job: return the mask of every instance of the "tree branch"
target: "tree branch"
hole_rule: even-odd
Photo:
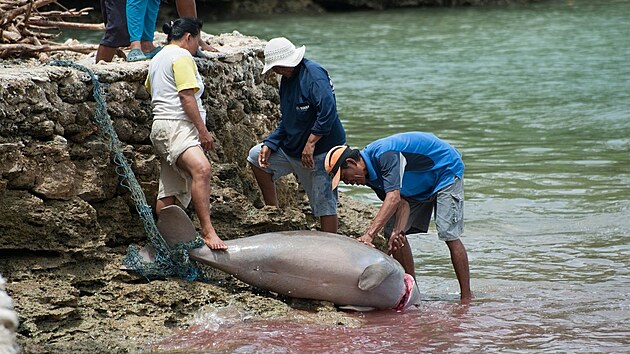
[[[19,44],[0,44],[0,58],[5,57],[11,54],[18,53],[50,52],[61,51],[71,51],[78,52],[86,54],[97,50],[98,45],[85,44],[77,45],[41,45]]]
[[[29,2],[27,5],[24,5],[13,10],[7,11],[0,19],[0,26],[1,26],[12,21],[17,17],[24,14],[33,6],[37,8],[47,5],[51,3],[56,2],[56,0],[38,0],[34,3]]]
[[[79,29],[100,31],[104,31],[104,24],[73,23],[73,22],[53,21],[40,19],[32,19],[28,21],[28,25],[36,25],[44,27],[53,28],[66,28]]]

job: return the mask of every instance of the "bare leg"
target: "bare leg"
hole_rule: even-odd
[[[196,5],[196,1],[194,0],[176,0],[176,6],[179,17],[197,17]]]
[[[179,17],[190,17],[195,18],[197,17],[196,2],[195,0],[176,0],[176,6]],[[199,44],[201,49],[206,51],[217,52],[218,50],[208,44],[199,37]]]
[[[459,283],[462,303],[466,303],[470,302],[472,295],[470,288],[470,283],[469,266],[466,249],[460,239],[452,241],[445,241],[448,247],[451,255],[451,260]]]
[[[264,201],[266,205],[278,206],[278,201],[277,197],[276,188],[272,178],[272,175],[253,165],[251,165],[255,178],[263,196]]]
[[[203,238],[207,246],[212,249],[227,249],[227,247],[218,236],[211,222],[210,211],[210,204],[209,199],[211,186],[212,168],[201,147],[197,146],[188,149],[178,158],[177,165],[192,176],[192,199],[195,210],[200,222],[202,230]]]
[[[320,219],[321,229],[323,232],[336,233],[337,233],[338,225],[338,220],[337,215],[329,215],[325,216],[321,216]]]
[[[147,53],[155,49],[155,46],[152,41],[144,40],[142,40],[141,43],[141,48],[144,53]]]
[[[100,44],[96,52],[95,63],[97,63],[102,60],[106,62],[111,62],[118,49],[119,48],[110,47]]]
[[[141,46],[141,41],[137,40],[139,41],[131,41],[130,45],[130,49],[142,49]]]
[[[406,273],[411,275],[415,278],[415,267],[413,257],[410,246],[405,235],[404,240],[404,246],[396,251],[392,254],[395,259],[402,265]]]

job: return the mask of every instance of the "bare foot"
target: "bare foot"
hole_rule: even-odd
[[[210,234],[203,237],[205,243],[210,249],[215,250],[225,250],[228,248],[222,240],[214,233]]]
[[[465,294],[461,296],[460,297],[460,304],[463,305],[467,305],[471,303],[472,299],[472,294],[468,293],[469,294]]]
[[[149,45],[144,45],[144,43],[141,47],[141,51],[142,49],[143,53],[148,53],[154,50],[156,48],[152,43]]]

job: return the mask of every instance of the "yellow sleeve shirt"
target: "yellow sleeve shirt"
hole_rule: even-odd
[[[197,68],[195,62],[191,56],[183,56],[173,61],[173,65],[172,66],[174,74],[175,82],[178,92],[187,89],[192,89],[196,92],[200,89],[199,84],[197,81]]]
[[[152,98],[154,119],[189,119],[183,110],[179,97],[178,92],[187,89],[192,89],[194,90],[198,108],[202,118],[205,122],[206,113],[201,102],[201,97],[204,90],[203,82],[192,56],[188,51],[176,45],[168,45],[163,49],[151,60],[145,85]]]

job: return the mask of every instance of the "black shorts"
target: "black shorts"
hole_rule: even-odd
[[[443,188],[435,195],[431,199],[423,201],[407,200],[410,207],[410,213],[405,232],[406,234],[423,233],[427,233],[432,214],[435,212],[436,218],[436,229],[438,234],[438,238],[443,241],[453,241],[459,239],[463,232],[464,224],[463,216],[464,206],[464,190],[463,179],[455,177],[453,183]],[[389,239],[396,220],[395,215],[386,223],[384,230],[385,237]]]
[[[405,231],[406,234],[423,233],[427,233],[433,212],[435,208],[436,202],[436,198],[431,198],[430,200],[424,201],[410,201],[408,200],[410,208],[410,214],[408,224]],[[386,239],[389,239],[393,230],[396,220],[395,214],[386,224],[384,228],[384,235]]]
[[[100,3],[105,27],[105,31],[100,44],[109,47],[115,48],[122,47],[126,47],[130,45],[130,37],[128,31],[126,13],[126,0],[101,0]]]

